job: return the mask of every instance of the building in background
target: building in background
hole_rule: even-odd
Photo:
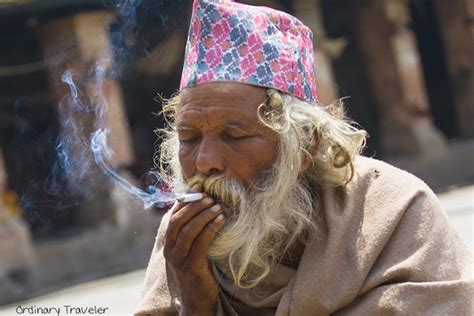
[[[178,87],[187,32],[191,1],[181,0],[104,1],[92,0],[68,1],[22,1],[0,2],[0,145],[5,162],[0,174],[8,175],[8,182],[0,188],[0,196],[18,196],[18,202],[9,204],[22,232],[15,245],[18,255],[0,253],[0,260],[11,259],[9,264],[0,265],[0,278],[9,281],[8,295],[0,292],[0,304],[23,298],[69,284],[145,266],[161,213],[144,212],[140,206],[111,184],[99,169],[92,165],[87,176],[78,182],[67,176],[67,168],[74,169],[74,165],[61,164],[58,138],[65,133],[84,139],[96,128],[97,117],[87,111],[68,112],[69,116],[62,116],[62,104],[71,94],[70,88],[60,79],[66,70],[72,71],[82,102],[94,104],[107,101],[108,109],[101,121],[111,132],[111,146],[116,155],[109,163],[119,172],[140,184],[140,177],[153,167],[153,157],[157,139],[153,131],[164,124],[155,114],[161,110],[156,95],[170,96]],[[350,116],[371,134],[365,154],[390,161],[417,174],[440,193],[453,185],[462,186],[474,183],[474,170],[470,167],[474,154],[474,0],[267,0],[263,1],[241,1],[251,4],[266,5],[284,10],[298,17],[314,31],[318,77],[318,93],[323,104],[343,97]],[[92,71],[98,63],[104,66],[104,80],[99,82]],[[73,147],[69,151],[82,158],[84,146]],[[12,259],[24,264],[19,271],[10,268]],[[82,128],[69,131],[66,120]],[[5,201],[0,207],[0,219],[5,213]],[[6,245],[6,237],[0,233],[0,245]],[[0,232],[7,226],[2,219]],[[83,159],[92,159],[89,152]]]

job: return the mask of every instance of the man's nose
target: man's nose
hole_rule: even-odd
[[[219,141],[214,138],[216,137],[203,137],[203,138],[199,146],[199,149],[196,160],[196,167],[199,173],[208,176],[223,173],[225,168],[224,158],[221,146],[219,145]]]

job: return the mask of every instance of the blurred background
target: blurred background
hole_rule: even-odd
[[[98,304],[109,308],[110,315],[129,314],[137,301],[156,232],[164,209],[143,210],[143,205],[115,184],[95,165],[88,146],[89,135],[98,127],[110,129],[109,145],[115,154],[107,163],[120,175],[143,189],[149,184],[148,172],[154,168],[154,152],[159,143],[153,130],[165,125],[157,114],[161,108],[156,95],[168,97],[178,88],[190,12],[191,0],[80,0],[0,1],[0,307],[0,315],[15,315],[17,305],[53,306],[65,304],[87,306]],[[415,174],[429,184],[438,195],[449,218],[467,246],[473,249],[474,205],[474,20],[474,0],[270,0],[241,2],[274,7],[295,15],[313,30],[318,74],[318,96],[326,104],[344,96],[348,114],[371,134],[364,155],[385,160]],[[99,113],[90,105],[107,105],[107,109]],[[72,74],[74,86],[64,77],[65,71]]]

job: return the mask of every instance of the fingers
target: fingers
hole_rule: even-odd
[[[188,203],[176,203],[178,204],[182,204],[177,206],[176,210],[173,210],[170,220],[166,235],[166,240],[165,245],[173,247],[175,243],[179,233],[183,226],[188,222],[195,216],[200,212],[205,209],[210,207],[214,202],[211,197],[207,197],[199,201]],[[183,206],[180,209],[179,206]]]
[[[166,234],[164,249],[165,258],[174,265],[181,265],[191,253],[200,254],[201,258],[206,258],[209,245],[218,230],[222,227],[223,221],[222,209],[220,205],[214,203],[213,199],[207,196],[199,201],[187,203],[181,202],[176,202],[171,211],[172,213]],[[199,192],[201,189],[200,185],[195,185],[192,189]]]
[[[206,230],[210,229],[215,228],[212,224],[222,212],[220,205],[215,205],[210,208],[203,211],[196,216],[182,228],[180,232],[176,242],[174,246],[175,258],[177,262],[181,262],[186,259],[189,254],[190,250],[195,247],[195,242]],[[206,252],[204,255],[208,253]]]
[[[186,203],[182,202],[180,202],[176,201],[172,207],[170,211],[171,211],[172,215],[173,214],[183,207]]]
[[[207,257],[209,246],[212,241],[217,233],[222,227],[225,222],[225,217],[221,212],[214,220],[210,222],[206,225],[201,233],[196,239],[193,244],[190,250],[188,258],[189,261],[197,261],[203,257]]]
[[[170,241],[165,241],[164,254],[166,259],[175,266],[178,265],[182,265],[188,258],[193,251],[194,256],[199,255],[200,257],[194,257],[197,260],[206,258],[209,244],[212,240],[218,230],[222,227],[224,216],[220,205],[215,205],[200,212],[184,225],[179,231],[174,244]],[[170,234],[174,234],[174,230],[170,230]]]

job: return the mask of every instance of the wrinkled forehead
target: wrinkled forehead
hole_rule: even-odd
[[[231,104],[234,102],[244,102],[252,104],[259,104],[263,102],[266,96],[264,88],[252,85],[235,82],[210,82],[182,89],[180,93],[180,107],[195,101],[205,101],[218,100],[228,102]]]
[[[265,89],[246,84],[223,82],[213,82],[199,85],[183,89],[181,92],[179,108],[177,114],[177,123],[181,125],[201,125],[205,123],[223,124],[239,126],[258,123],[258,116],[257,112],[258,106],[264,102],[266,97]]]

